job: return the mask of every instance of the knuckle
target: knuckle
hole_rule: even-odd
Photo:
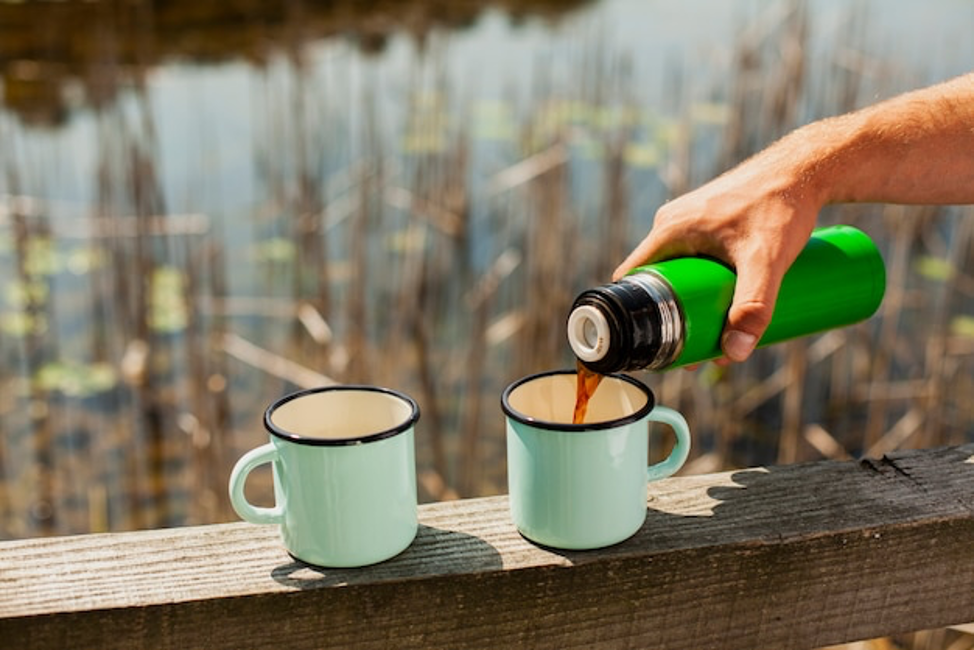
[[[754,299],[746,299],[733,305],[727,318],[736,328],[753,333],[764,329],[770,321],[773,313],[774,305],[766,300]]]

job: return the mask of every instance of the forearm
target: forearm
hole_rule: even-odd
[[[813,123],[794,132],[772,147],[785,165],[791,160],[796,162],[797,186],[819,205],[847,202],[873,202],[915,204],[951,204],[974,203],[974,73],[929,88],[904,94],[854,113]]]

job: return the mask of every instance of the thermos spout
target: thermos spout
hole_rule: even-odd
[[[577,358],[592,371],[605,374],[622,370],[640,368],[656,369],[665,367],[674,361],[682,348],[683,322],[678,303],[669,285],[664,278],[651,270],[629,276],[618,282],[589,289],[577,297],[569,315],[567,330],[569,343]]]
[[[568,322],[568,335],[569,343],[576,357],[583,362],[597,362],[605,356],[611,344],[611,331],[605,315],[602,311],[589,304],[582,304],[571,311]]]

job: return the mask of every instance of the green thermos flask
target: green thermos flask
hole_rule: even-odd
[[[720,339],[734,291],[736,274],[724,264],[709,258],[686,257],[640,267],[620,281],[583,291],[575,300],[567,322],[568,340],[578,360],[590,370],[602,374],[636,369],[663,370],[721,357]],[[817,229],[783,278],[770,325],[757,345],[762,346],[859,322],[871,316],[878,308],[885,292],[885,266],[876,245],[865,233],[853,227],[841,225]]]

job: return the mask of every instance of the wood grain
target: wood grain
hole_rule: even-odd
[[[763,468],[664,480],[650,486],[647,523],[634,538],[606,550],[566,553],[537,547],[520,537],[509,521],[506,497],[475,499],[421,506],[421,531],[410,549],[386,563],[355,570],[314,569],[293,561],[282,548],[275,527],[235,523],[178,529],[0,542],[0,647],[250,648],[286,645],[290,648],[524,647],[529,648],[807,648],[974,621],[974,446],[970,446],[900,453],[879,459]]]

